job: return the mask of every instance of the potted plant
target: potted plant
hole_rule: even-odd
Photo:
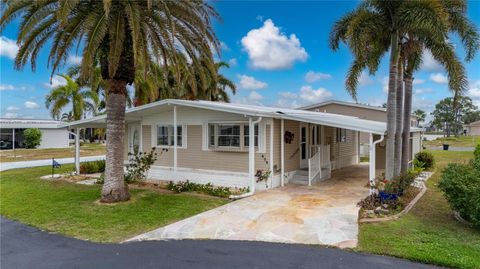
[[[392,180],[389,181],[384,178],[382,178],[377,180],[377,184],[376,184],[381,201],[395,200],[398,199],[398,194],[399,190],[397,182],[398,181]]]
[[[256,182],[259,183],[257,182],[265,181],[266,186],[268,189],[268,183],[267,181],[271,174],[271,171],[269,170],[258,169],[256,172],[255,177],[257,178]]]

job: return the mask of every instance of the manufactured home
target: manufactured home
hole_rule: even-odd
[[[374,179],[376,171],[383,166],[381,157],[386,133],[386,123],[362,119],[355,117],[321,112],[205,101],[163,100],[126,110],[126,129],[124,154],[125,162],[128,162],[128,152],[157,150],[157,160],[149,172],[149,180],[181,181],[189,180],[194,182],[241,188],[247,187],[251,190],[277,187],[292,183],[310,185],[320,180],[328,179],[332,170],[340,169],[359,163],[359,132],[369,133],[371,145],[376,145],[370,153],[371,159],[376,160],[375,154],[380,154],[379,161],[369,163],[370,179]],[[88,119],[69,123],[69,128],[105,128],[107,116],[103,115]],[[257,182],[255,175],[258,170],[272,172],[267,182]]]

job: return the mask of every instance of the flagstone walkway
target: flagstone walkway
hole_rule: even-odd
[[[260,192],[250,197],[242,199],[169,225],[135,237],[127,241],[181,239],[213,239],[236,240],[332,245],[343,248],[357,246],[358,224],[358,211],[357,202],[368,195],[367,181],[368,175],[368,164],[366,165],[356,165],[333,172],[332,178],[311,187],[291,185],[281,188]]]

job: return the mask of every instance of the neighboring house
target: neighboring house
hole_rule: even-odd
[[[466,134],[469,135],[480,135],[480,121],[476,121],[464,126],[465,131],[466,129]]]
[[[372,135],[372,143],[381,141],[386,131],[386,123],[362,119],[355,117],[327,113],[206,101],[163,100],[126,110],[125,161],[128,161],[127,153],[137,150],[148,151],[154,146],[159,157],[149,172],[149,179],[180,181],[184,180],[233,187],[248,187],[252,190],[282,186],[290,182],[306,184],[329,178],[330,171],[359,163],[358,141],[360,131]],[[106,127],[106,115],[101,115],[94,118],[68,123],[69,128],[79,128]],[[255,174],[258,170],[273,171],[267,182],[256,182]],[[370,163],[370,179],[374,179],[377,163],[384,167],[381,163],[384,157],[380,156],[378,161]]]
[[[2,149],[24,148],[24,139],[23,130],[30,128],[38,128],[42,134],[41,144],[37,148],[64,148],[69,146],[69,133],[67,128],[63,126],[64,122],[52,120],[28,119],[15,119],[5,118],[0,120],[0,144]]]
[[[300,108],[298,109],[313,111],[337,114],[352,116],[368,120],[383,122],[387,122],[387,114],[385,108],[349,102],[334,100],[330,100],[325,102],[314,104]],[[410,152],[414,154],[422,149],[421,128],[414,128],[415,132],[411,134],[412,143]],[[368,133],[360,132],[359,137],[360,154],[363,156],[368,155],[368,151],[369,137]],[[418,117],[412,114],[411,119],[411,127],[419,127]]]

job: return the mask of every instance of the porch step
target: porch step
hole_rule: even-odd
[[[302,185],[308,185],[308,171],[304,172],[306,171],[301,170],[297,170],[292,178],[290,182],[291,184]]]

